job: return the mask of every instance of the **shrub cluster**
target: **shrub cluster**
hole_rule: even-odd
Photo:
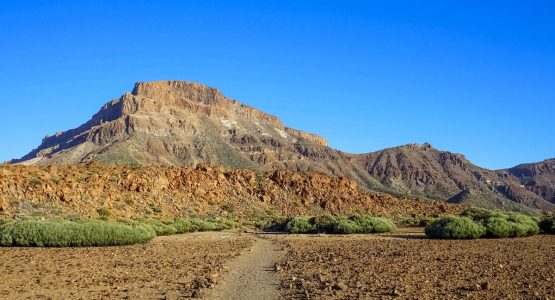
[[[485,228],[468,217],[452,216],[441,218],[426,226],[425,233],[428,237],[446,239],[473,239],[481,237],[485,232]]]
[[[290,219],[282,217],[267,217],[260,219],[255,222],[255,226],[260,229],[269,232],[278,232],[285,231],[287,225],[290,220]]]
[[[127,245],[147,242],[156,236],[168,235],[200,231],[218,231],[237,227],[237,223],[230,221],[224,221],[193,219],[159,220],[150,219],[136,220],[126,220],[112,221],[74,218],[75,219],[44,219],[28,218],[16,220],[0,222],[0,246],[23,246],[56,247],[101,246]]]
[[[510,212],[493,211],[484,209],[473,208],[462,213],[461,216],[449,216],[441,218],[428,225],[425,232],[427,236],[433,238],[456,239],[473,239],[482,237],[499,238],[520,237],[538,234],[540,229],[536,221],[531,217],[520,213]]]
[[[186,219],[164,220],[150,219],[135,221],[137,222],[151,227],[155,231],[158,236],[187,233],[201,231],[220,231],[238,227],[238,223],[227,220],[208,220],[198,219]]]
[[[387,219],[361,215],[349,217],[318,216],[320,217],[296,217],[289,220],[286,224],[285,229],[287,232],[299,234],[300,233],[320,233],[343,234],[368,233],[380,233],[393,231],[396,227],[392,221]]]
[[[432,217],[424,217],[420,218],[399,218],[395,220],[395,223],[403,227],[424,227],[430,224],[436,220],[436,218]]]
[[[140,224],[126,224],[114,221],[84,220],[75,220],[53,219],[48,220],[30,219],[23,219],[9,222],[0,226],[0,246],[24,246],[57,247],[96,246],[107,246],[126,245],[147,242],[157,235],[151,227]]]
[[[546,217],[542,219],[539,223],[539,226],[543,232],[550,234],[555,234],[555,216],[550,216],[552,217]]]

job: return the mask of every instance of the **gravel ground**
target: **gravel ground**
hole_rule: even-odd
[[[224,264],[231,260],[252,244],[253,240],[249,237],[233,233],[196,233],[192,234],[159,237],[146,244],[120,247],[78,248],[0,248],[0,299],[178,299],[201,296],[220,279],[225,270]]]
[[[555,299],[555,236],[543,235],[525,238],[507,239],[489,239],[457,241],[453,240],[435,240],[425,239],[422,230],[412,230],[383,235],[329,236],[276,236],[272,239],[285,246],[288,251],[285,258],[280,262],[283,297],[290,299],[459,299],[463,298],[478,299]]]

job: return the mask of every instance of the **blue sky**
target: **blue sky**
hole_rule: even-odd
[[[196,81],[219,88],[226,95],[279,117],[289,126],[326,136],[334,148],[359,154],[403,144],[429,142],[437,148],[465,154],[473,162],[486,168],[505,168],[524,162],[538,161],[555,156],[555,4],[551,1],[212,1],[113,1],[0,1],[0,161],[20,157],[38,145],[43,136],[75,127],[83,123],[106,102],[132,89],[133,82],[167,79]]]

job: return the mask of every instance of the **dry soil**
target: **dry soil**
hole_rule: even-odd
[[[555,236],[542,235],[524,238],[505,239],[457,240],[435,240],[425,239],[421,229],[382,235],[328,236],[282,236],[274,237],[275,241],[284,245],[288,248],[287,256],[281,261],[282,297],[290,299],[459,299],[463,298],[478,299],[555,299]]]
[[[148,244],[118,247],[82,248],[0,248],[0,299],[180,299],[201,296],[221,278],[220,274],[225,273],[224,264],[240,254],[242,250],[252,246],[252,238],[234,233],[196,233],[156,238]]]

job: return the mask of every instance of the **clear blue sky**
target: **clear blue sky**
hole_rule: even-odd
[[[280,117],[289,126],[320,134],[328,138],[332,147],[349,152],[362,153],[403,144],[429,142],[437,148],[465,154],[474,163],[487,168],[502,168],[555,156],[555,5],[553,1],[211,1],[4,1],[0,2],[0,161],[20,157],[38,145],[44,135],[73,128],[83,123],[106,102],[132,89],[133,82],[167,79],[196,81],[219,88],[226,95]]]

